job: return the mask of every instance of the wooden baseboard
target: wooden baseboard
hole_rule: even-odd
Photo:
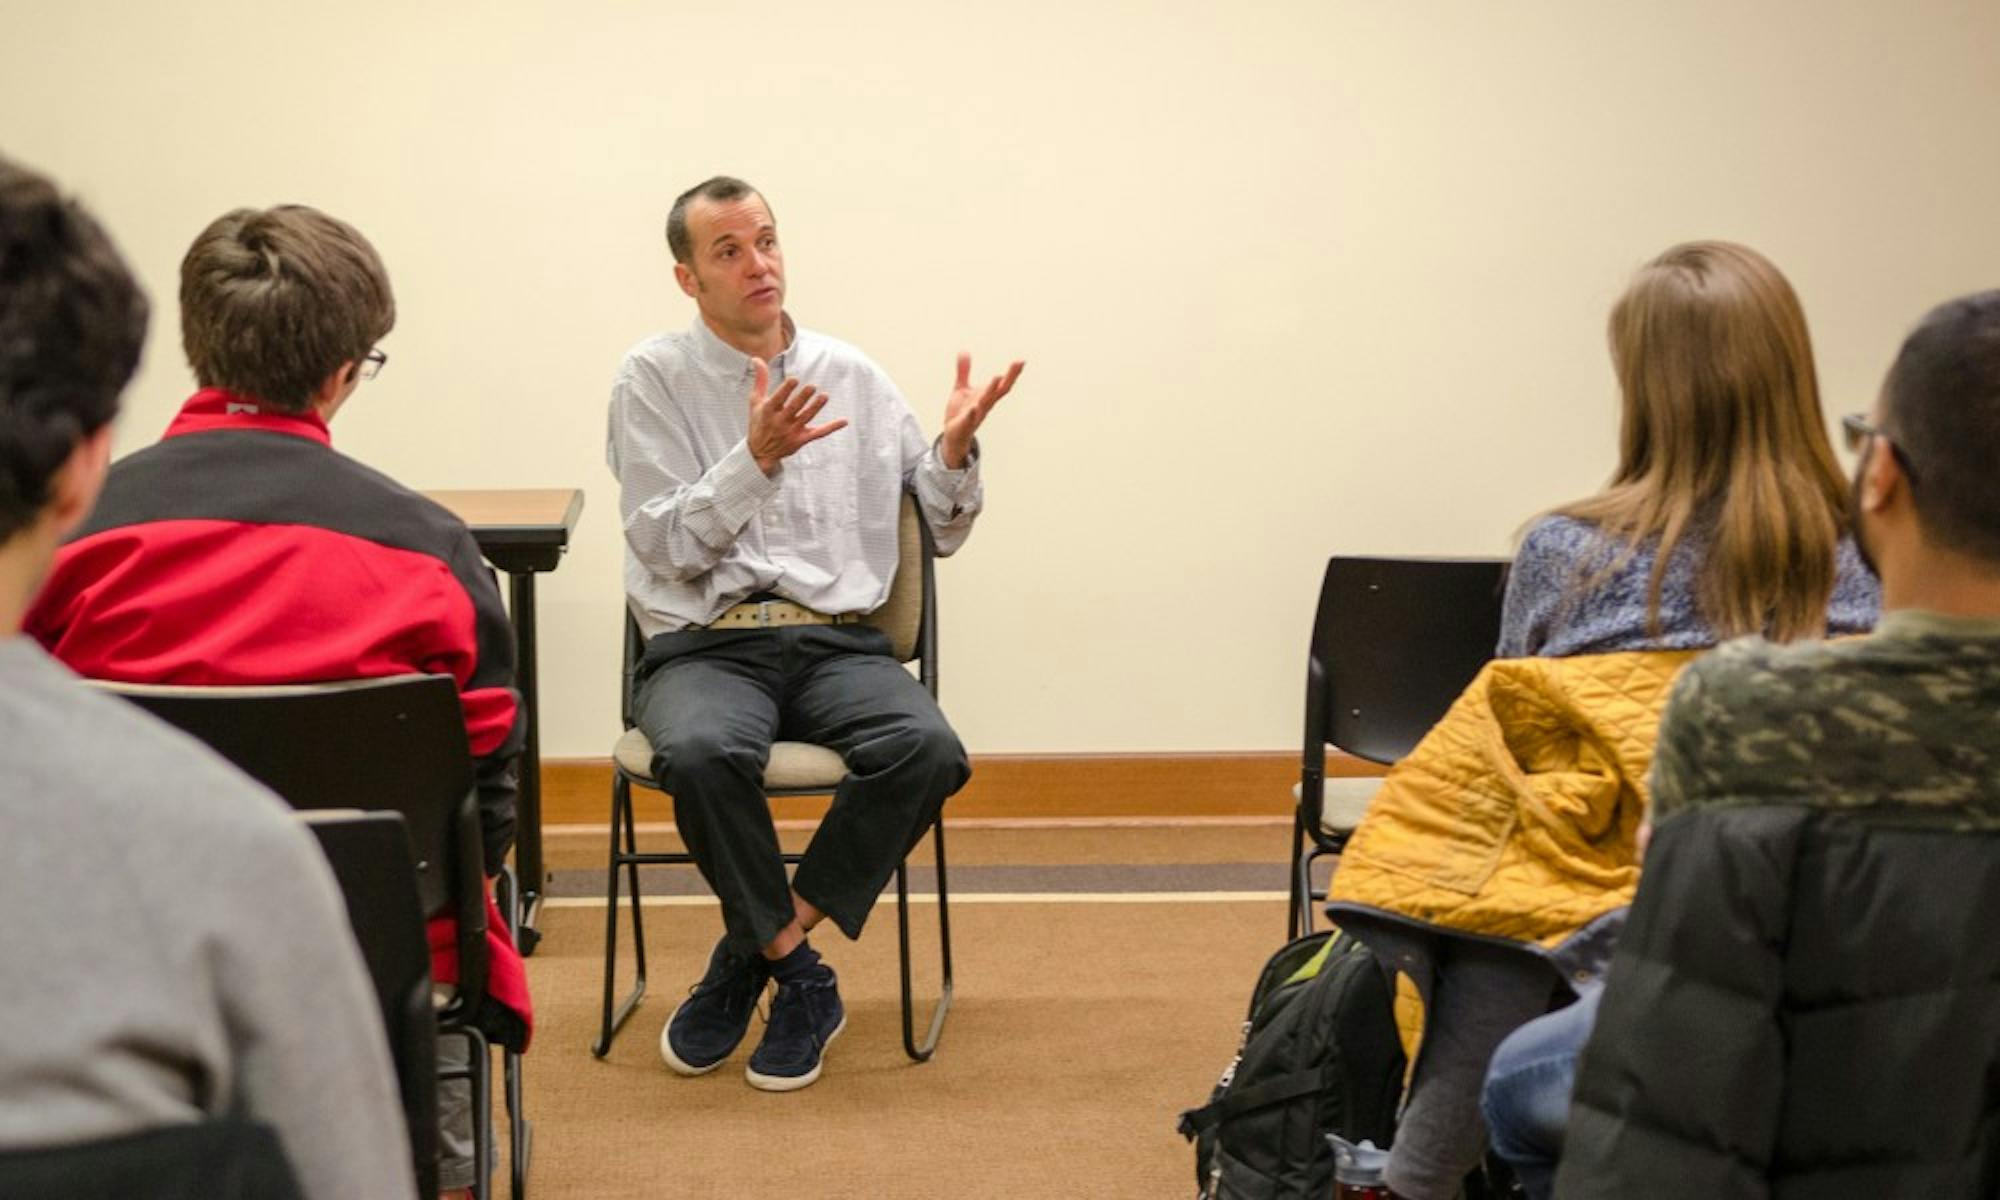
[[[949,814],[957,818],[1223,817],[1291,815],[1291,787],[1298,780],[1299,759],[1296,753],[1241,752],[1197,754],[974,755],[972,780],[950,803]],[[613,770],[608,759],[545,760],[542,768],[544,825],[602,824],[609,820],[609,789]],[[816,797],[786,797],[773,802],[778,819],[810,819],[823,814],[828,800]],[[1362,759],[1329,753],[1328,776],[1373,776],[1385,769]]]

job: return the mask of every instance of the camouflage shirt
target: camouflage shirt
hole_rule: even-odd
[[[1734,641],[1690,665],[1676,684],[1663,717],[1650,784],[1656,824],[1697,806],[1787,805],[1848,810],[1871,824],[1967,830],[2000,830],[2000,619],[1974,619],[1901,609],[1884,616],[1874,636],[1779,646],[1754,637]]]

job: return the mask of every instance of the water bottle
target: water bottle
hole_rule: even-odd
[[[1388,1156],[1387,1150],[1377,1149],[1371,1141],[1364,1140],[1357,1145],[1349,1143],[1337,1135],[1329,1134],[1328,1139],[1334,1150],[1336,1167],[1334,1200],[1390,1200],[1390,1194],[1384,1177]]]

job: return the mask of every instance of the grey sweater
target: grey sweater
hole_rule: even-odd
[[[1619,547],[1590,523],[1553,514],[1539,519],[1525,535],[1511,568],[1504,603],[1497,657],[1562,656],[1654,649],[1706,649],[1722,640],[1700,615],[1696,602],[1697,572],[1707,543],[1698,536],[1686,536],[1674,547],[1663,582],[1658,634],[1648,627],[1647,592],[1655,557],[1651,545],[1643,546],[1606,579],[1583,591],[1576,586],[1580,578],[1615,560]],[[1880,586],[1863,564],[1850,539],[1843,539],[1837,548],[1835,584],[1828,608],[1828,635],[1863,633],[1873,628],[1880,611]]]
[[[307,1195],[317,1200],[405,1199],[415,1192],[407,1138],[376,999],[348,927],[341,897],[313,839],[276,800],[196,744],[117,700],[92,692],[25,638],[0,638],[0,932],[0,1150],[62,1145],[230,1113],[274,1125]]]

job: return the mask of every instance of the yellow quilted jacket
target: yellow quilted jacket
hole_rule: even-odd
[[[1489,663],[1418,746],[1392,769],[1338,862],[1328,901],[1337,909],[1371,911],[1452,931],[1554,948],[1593,920],[1632,902],[1639,872],[1634,836],[1647,806],[1646,780],[1662,708],[1672,682],[1695,651],[1640,651],[1561,658],[1502,659]]]

